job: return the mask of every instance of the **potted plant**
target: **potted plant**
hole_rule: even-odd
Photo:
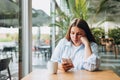
[[[118,46],[120,43],[120,28],[118,26],[117,28],[111,29],[110,29],[108,33],[109,37],[113,38],[114,40],[115,52],[115,58],[117,58],[117,54],[119,53],[119,48],[118,47],[120,46]]]
[[[105,30],[99,27],[97,28],[91,28],[92,33],[94,36],[97,43],[100,44],[100,38],[104,36],[105,32],[103,31]]]
[[[118,26],[117,28],[111,29],[109,30],[108,35],[110,37],[114,39],[115,43],[115,44],[119,45],[117,44],[120,44],[120,28]]]

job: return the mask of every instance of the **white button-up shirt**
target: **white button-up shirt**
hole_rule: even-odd
[[[70,58],[72,60],[74,67],[75,70],[79,70],[83,69],[91,71],[93,71],[97,69],[98,69],[98,68],[100,64],[100,59],[98,55],[98,46],[97,44],[93,42],[89,45],[91,45],[92,53],[93,54],[86,59],[86,60],[84,59],[85,53],[85,47],[82,43],[81,45],[77,47],[73,46],[71,41],[69,41],[65,38],[64,38],[62,39],[61,39],[55,49],[53,54],[52,55],[51,59],[52,61],[56,61],[56,62],[60,63],[62,62],[62,58]]]

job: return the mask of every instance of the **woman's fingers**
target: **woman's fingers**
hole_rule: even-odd
[[[73,68],[73,64],[69,63],[62,63],[62,66],[65,71],[67,71],[72,68]]]

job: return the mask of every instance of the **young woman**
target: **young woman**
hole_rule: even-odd
[[[60,40],[55,49],[53,54],[52,55],[51,60],[53,61],[57,61],[59,63],[58,68],[59,69],[66,71],[70,70],[71,69],[79,70],[84,69],[84,70],[93,71],[99,68],[100,61],[98,60],[100,60],[98,56],[98,46],[95,42],[94,36],[92,34],[88,25],[86,21],[82,19],[77,18],[75,19],[71,22],[70,26],[66,35],[63,39]]]

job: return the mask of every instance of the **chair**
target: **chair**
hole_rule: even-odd
[[[113,38],[107,38],[106,41],[106,51],[108,52],[112,51],[115,52],[115,43]]]
[[[106,39],[104,38],[100,38],[100,43],[102,47],[102,51],[106,51],[105,47],[106,45]]]
[[[12,56],[12,62],[13,60],[13,53],[12,52],[16,52],[16,47],[15,47],[9,46],[11,47],[4,47],[2,51],[4,54],[4,55],[8,56],[7,53],[8,52],[10,52],[11,58]],[[16,54],[17,53],[15,53],[15,54]]]
[[[4,58],[6,59],[1,59],[0,61],[0,80],[7,80],[7,79],[11,80],[11,75],[9,67],[10,59],[12,58]],[[7,70],[8,74],[8,76],[4,74],[1,73],[2,71],[6,70]]]

